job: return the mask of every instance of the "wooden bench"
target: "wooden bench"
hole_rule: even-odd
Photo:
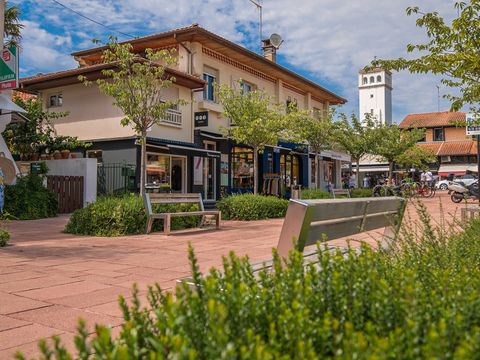
[[[290,200],[278,243],[276,248],[280,256],[287,258],[291,250],[296,249],[304,254],[305,264],[318,262],[317,249],[314,245],[319,241],[336,239],[376,229],[385,228],[380,243],[382,249],[387,250],[396,239],[400,228],[406,203],[404,199],[399,197],[384,197],[380,198],[331,199],[311,200]],[[255,274],[261,270],[270,268],[272,264],[272,259],[251,265]],[[336,246],[325,244],[324,249],[329,251],[338,250]],[[191,278],[177,280],[194,286]]]
[[[200,226],[202,226],[207,215],[211,215],[215,217],[216,223],[216,228],[220,229],[221,212],[216,210],[204,210],[203,202],[200,194],[194,193],[144,193],[144,201],[147,214],[146,234],[150,233],[154,219],[163,219],[164,223],[164,231],[165,235],[169,235],[171,231],[171,221],[172,217],[198,216],[202,216]],[[154,213],[152,210],[152,204],[181,204],[186,203],[198,204],[200,211],[164,213]]]
[[[332,189],[331,192],[333,196],[334,200],[337,196],[338,195],[346,195],[347,198],[349,198],[351,197],[350,190],[348,189]]]

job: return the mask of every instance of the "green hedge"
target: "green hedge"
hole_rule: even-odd
[[[371,189],[363,188],[359,188],[357,189],[351,189],[350,192],[352,198],[369,197],[373,197],[373,190]]]
[[[249,221],[254,220],[266,219],[284,217],[288,206],[288,201],[271,196],[256,195],[250,194],[243,194],[239,195],[232,195],[224,198],[217,202],[217,208],[222,211],[222,215],[223,219],[241,220]]]
[[[373,251],[365,247],[358,254],[353,251],[344,256],[340,253],[319,252],[319,266],[310,265],[305,270],[301,254],[293,253],[284,267],[277,256],[272,269],[255,278],[247,259],[239,260],[233,255],[224,261],[224,272],[215,271],[202,279],[193,255],[191,255],[194,282],[200,285],[195,290],[185,286],[178,286],[175,294],[163,293],[157,288],[150,291],[148,307],[143,310],[136,295],[130,307],[121,299],[125,322],[119,334],[114,336],[108,327],[97,327],[95,336],[91,337],[83,324],[76,342],[77,355],[71,358],[92,359],[317,359],[475,359],[480,352],[480,309],[478,291],[480,287],[480,221],[476,220],[463,234],[446,238],[444,229],[437,231],[427,227],[422,236],[407,235],[399,248],[390,253]],[[68,359],[61,354],[66,351],[61,345],[54,352],[56,359]]]
[[[58,212],[58,203],[56,194],[55,194],[44,187],[44,177],[34,174],[18,178],[15,185],[5,186],[5,202],[4,211],[14,218],[22,220],[28,220],[55,217]]]
[[[302,189],[300,193],[301,199],[327,199],[332,198],[332,195],[328,192],[323,190],[311,188],[306,188],[308,189]]]
[[[71,216],[65,228],[65,232],[74,234],[98,236],[118,236],[144,233],[146,225],[146,214],[143,201],[139,196],[132,194],[116,197],[101,197],[95,202],[82,209],[76,210]],[[198,205],[194,204],[155,204],[151,206],[156,213],[166,212],[178,212],[199,210]],[[198,226],[201,217],[173,217],[171,225],[173,230],[189,228]],[[156,220],[153,227],[153,231],[159,231],[163,230],[163,220]]]

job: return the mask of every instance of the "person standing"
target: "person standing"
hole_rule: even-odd
[[[356,175],[353,173],[352,173],[349,178],[349,188],[353,189],[354,188],[356,187]]]
[[[369,187],[370,189],[370,178],[368,174],[364,177],[363,182],[363,187],[368,189]]]
[[[428,169],[425,173],[425,181],[428,186],[432,186],[433,181],[434,179],[433,180],[433,175],[431,171],[429,170]]]

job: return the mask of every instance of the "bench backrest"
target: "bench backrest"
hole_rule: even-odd
[[[385,228],[392,240],[396,237],[403,215],[405,204],[404,199],[397,197],[384,197],[378,198],[334,199],[310,200],[290,200],[277,248],[278,253],[285,258],[295,245],[299,251],[303,251],[305,246],[314,245],[317,241],[332,240],[380,228]]]
[[[332,192],[333,198],[336,198],[337,195],[347,195],[348,199],[349,198],[351,197],[349,189],[332,189]]]
[[[144,199],[145,207],[148,215],[152,214],[152,204],[161,204],[184,203],[195,203],[199,205],[201,211],[204,211],[203,201],[200,193],[144,193]]]

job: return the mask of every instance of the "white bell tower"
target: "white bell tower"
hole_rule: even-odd
[[[392,124],[392,97],[391,93],[393,89],[392,84],[392,76],[391,72],[380,68],[376,68],[367,72],[362,69],[359,73],[359,111],[360,120],[364,121],[366,117],[366,114],[371,114],[373,118],[383,124]]]

